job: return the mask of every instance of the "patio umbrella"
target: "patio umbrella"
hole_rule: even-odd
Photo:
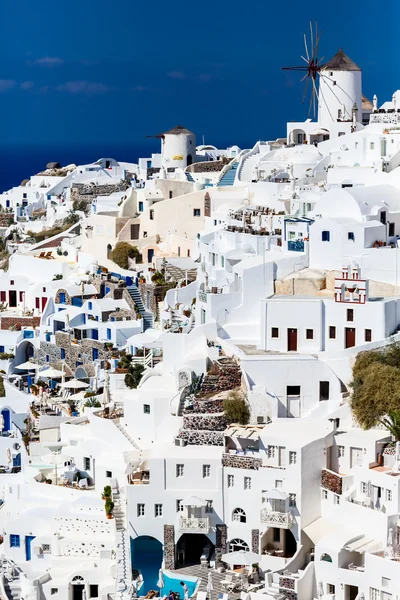
[[[68,397],[68,400],[81,401],[85,399],[85,393],[87,392],[81,391],[79,392],[74,394]]]
[[[50,367],[42,371],[39,371],[38,376],[43,377],[54,379],[63,377],[63,371],[61,371],[52,367]]]
[[[41,365],[29,361],[26,362],[19,365],[15,366],[16,369],[21,370],[25,370],[29,371],[30,370],[37,370],[41,368]]]
[[[211,600],[212,595],[211,593],[213,590],[212,573],[210,572],[209,571],[208,576],[207,585],[206,590],[209,597]]]
[[[80,389],[84,389],[89,387],[89,384],[86,383],[77,379],[72,379],[64,383],[62,383],[60,387],[65,388]]]
[[[226,563],[231,566],[234,565],[250,566],[255,563],[259,562],[260,558],[258,554],[248,551],[241,550],[239,551],[231,552],[222,555],[222,561]]]
[[[159,575],[157,585],[160,589],[160,590],[164,587],[165,583],[164,585],[163,572],[161,568],[159,571]]]
[[[62,464],[68,459],[60,453],[50,453],[49,455],[45,455],[41,458],[45,463],[50,464],[55,466],[56,478],[56,486],[58,482],[58,476],[57,467]]]

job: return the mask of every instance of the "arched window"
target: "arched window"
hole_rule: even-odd
[[[332,563],[332,559],[331,556],[325,553],[323,555],[322,553],[320,560],[323,561],[329,562]]]
[[[72,579],[72,583],[75,583],[79,584],[83,582],[84,582],[84,578],[81,576],[76,576]]]
[[[239,508],[235,508],[232,515],[232,521],[237,522],[246,523],[246,513],[243,509]]]
[[[244,551],[248,552],[249,548],[248,544],[244,541],[240,539],[234,539],[229,542],[229,551],[231,552]]]

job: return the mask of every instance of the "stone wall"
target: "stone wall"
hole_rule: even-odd
[[[192,413],[203,414],[218,413],[223,412],[223,404],[224,400],[222,398],[210,399],[200,399],[192,398],[192,407],[184,409],[183,414],[194,414]]]
[[[288,577],[283,576],[279,577],[279,586],[280,590],[281,588],[285,590],[295,590],[295,581],[293,578],[289,577]]]
[[[175,540],[174,538],[175,534],[173,525],[164,524],[164,557],[165,569],[170,570],[175,570]]]
[[[241,386],[241,370],[239,365],[233,361],[229,362],[222,362],[218,361],[213,363],[212,372],[206,374],[201,385],[198,397],[202,397],[224,391],[232,390]]]
[[[261,553],[260,552],[259,543],[260,538],[260,534],[259,529],[252,529],[251,531],[252,551],[253,552],[257,554]]]
[[[76,368],[76,362],[81,362],[89,377],[94,375],[94,367],[92,349],[95,348],[98,350],[98,356],[99,360],[110,360],[113,354],[111,350],[106,349],[104,342],[99,341],[86,338],[75,344],[72,344],[70,334],[59,331],[55,335],[56,341],[55,345],[42,342],[39,353],[39,362],[45,362],[45,354],[54,355],[58,352],[56,360],[61,359],[61,348],[65,349],[65,362],[74,372]]]
[[[157,313],[158,303],[164,300],[167,292],[174,287],[174,284],[166,285],[157,285],[145,283],[139,283],[138,288],[140,292],[142,298],[143,304],[146,310],[151,310],[155,316]]]
[[[216,527],[216,548],[220,549],[222,553],[223,554],[227,553],[227,525],[223,524],[217,524]]]
[[[31,327],[35,328],[40,326],[40,322],[41,318],[39,317],[33,317],[11,316],[2,316],[0,319],[0,330],[10,330],[12,326],[18,330],[25,327]]]
[[[223,432],[205,431],[197,430],[183,430],[183,429],[179,431],[178,436],[181,439],[185,439],[188,445],[207,445],[224,446],[224,436]]]
[[[98,196],[108,196],[113,193],[127,190],[130,187],[128,182],[121,180],[121,182],[117,184],[106,184],[94,185],[91,183],[86,184],[82,183],[76,183],[72,185],[71,192],[71,200],[88,200],[94,198]]]
[[[226,419],[222,413],[222,415],[198,414],[194,414],[190,415],[186,414],[183,418],[183,429],[200,430],[223,431],[227,428],[227,423]]]
[[[194,163],[187,168],[187,172],[194,173],[199,173],[218,172],[222,170],[227,163],[226,161],[220,160],[214,161],[206,161],[202,162]]]
[[[249,456],[232,455],[225,453],[222,457],[222,465],[225,467],[241,468],[242,469],[259,470],[262,465],[262,459]]]
[[[333,492],[336,494],[341,495],[343,486],[342,476],[331,471],[324,469],[321,475],[321,487],[325,489]]]

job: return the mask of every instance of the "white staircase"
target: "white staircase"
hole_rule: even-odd
[[[130,555],[130,541],[126,526],[126,513],[125,498],[120,491],[113,492],[114,511],[114,515],[116,527],[116,589],[115,600],[128,600],[131,596],[132,573]]]
[[[140,449],[123,425],[118,421],[117,420],[113,420],[113,421],[115,425],[121,432],[124,436],[135,449],[140,450]]]
[[[251,182],[253,179],[253,170],[260,160],[260,154],[256,153],[245,158],[240,169],[239,174],[239,180],[245,182]]]

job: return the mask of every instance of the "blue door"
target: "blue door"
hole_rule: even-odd
[[[31,559],[31,544],[33,540],[34,540],[36,536],[25,536],[25,543],[26,561],[32,560]]]
[[[21,467],[21,453],[18,453],[17,455],[13,457],[13,467]]]
[[[10,413],[9,409],[4,409],[1,411],[1,415],[2,415],[4,420],[4,424],[3,431],[9,431],[11,427],[11,422]]]

